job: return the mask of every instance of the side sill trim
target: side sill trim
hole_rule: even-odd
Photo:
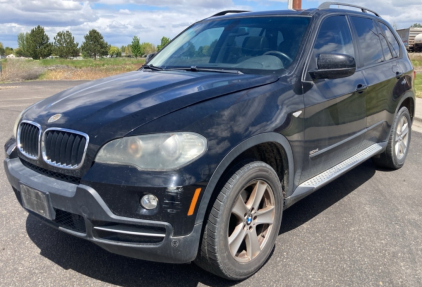
[[[310,155],[310,158],[313,158],[322,154],[326,152],[344,144],[360,136],[384,123],[384,121],[381,121],[377,123],[367,128],[366,128],[352,136],[341,141],[337,143],[323,149],[315,153]]]
[[[352,157],[343,162],[312,178],[298,186],[292,195],[285,200],[285,209],[286,209],[305,197],[310,194],[321,188],[355,167],[359,165],[368,159],[381,152],[386,148],[387,142],[381,142],[373,145],[360,152]]]

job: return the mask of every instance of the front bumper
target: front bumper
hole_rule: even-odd
[[[29,212],[46,223],[62,231],[81,238],[89,240],[110,252],[133,258],[159,262],[174,263],[187,263],[193,261],[196,257],[199,245],[202,224],[195,225],[192,232],[185,236],[174,236],[174,231],[171,224],[164,222],[145,220],[125,217],[114,215],[95,189],[82,184],[73,184],[42,175],[24,166],[19,158],[7,159],[3,162],[8,179],[14,190],[18,200],[22,205],[21,194],[21,184],[48,194],[52,206],[56,212],[55,220],[49,220],[30,211]]]

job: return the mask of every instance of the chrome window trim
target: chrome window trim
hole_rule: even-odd
[[[26,157],[33,160],[37,160],[40,158],[40,154],[41,144],[40,145],[41,140],[42,130],[41,125],[38,124],[38,123],[26,120],[22,120],[19,124],[17,132],[17,147],[20,152]],[[20,137],[21,133],[21,125],[24,123],[30,124],[38,128],[39,132],[38,133],[38,140],[37,138],[38,144],[38,152],[37,156],[32,156],[25,152],[21,147]]]
[[[79,169],[83,164],[85,159],[86,154],[89,142],[89,136],[86,134],[78,131],[62,128],[56,128],[52,127],[54,128],[49,128],[44,131],[42,137],[41,143],[42,157],[43,159],[48,165],[64,169],[73,170]],[[71,166],[69,165],[59,164],[48,159],[46,154],[45,139],[46,133],[49,131],[61,131],[76,134],[85,137],[86,141],[81,162],[77,165]]]

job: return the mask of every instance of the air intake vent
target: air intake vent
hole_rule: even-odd
[[[86,233],[86,229],[85,222],[84,218],[82,216],[64,211],[63,210],[55,209],[56,215],[54,222],[60,226],[60,227],[81,233]]]
[[[42,143],[43,159],[50,165],[66,169],[78,169],[83,163],[89,139],[87,135],[76,131],[64,129],[53,128],[46,130],[43,136],[43,145]]]
[[[41,134],[41,129],[39,125],[31,122],[24,121],[20,124],[17,135],[18,141],[18,148],[21,153],[27,157],[34,160],[39,158],[39,145]]]

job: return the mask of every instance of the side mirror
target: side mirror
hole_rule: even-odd
[[[320,54],[317,59],[317,65],[318,69],[310,72],[310,74],[313,80],[322,79],[331,79],[344,78],[353,75],[356,71],[356,63],[354,57],[348,55],[342,54],[337,54],[334,53],[330,54]]]
[[[148,54],[145,61],[145,64],[147,64],[155,57],[157,53],[150,53],[152,54]]]

